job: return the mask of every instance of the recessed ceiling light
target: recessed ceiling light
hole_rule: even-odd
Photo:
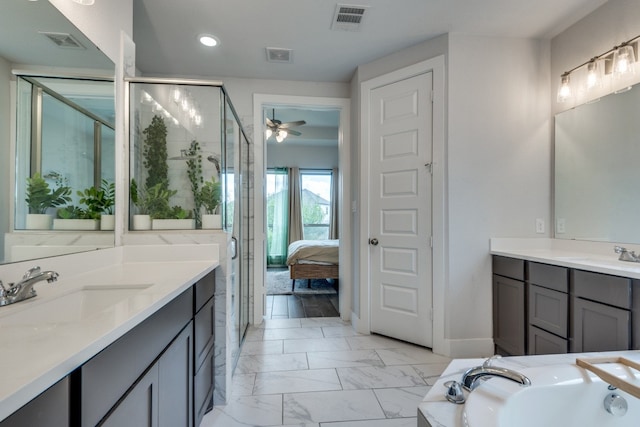
[[[217,45],[218,44],[218,40],[213,36],[208,34],[203,34],[199,36],[199,42],[208,47],[212,47]]]

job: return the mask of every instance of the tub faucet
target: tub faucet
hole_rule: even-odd
[[[625,247],[615,246],[614,249],[615,253],[619,254],[620,255],[618,259],[621,261],[636,262],[640,262],[640,257],[637,256],[634,251],[628,251]]]
[[[40,267],[33,267],[27,271],[19,282],[10,284],[7,289],[0,280],[0,306],[8,305],[27,299],[37,296],[35,290],[33,287],[35,283],[45,280],[49,283],[56,281],[59,275],[56,271],[41,271]]]
[[[463,375],[462,380],[462,384],[464,388],[470,391],[474,390],[479,384],[479,380],[494,377],[501,377],[521,384],[525,386],[530,386],[531,384],[530,380],[524,375],[518,372],[505,368],[491,366],[492,361],[501,356],[493,356],[485,361],[483,365],[468,369]]]

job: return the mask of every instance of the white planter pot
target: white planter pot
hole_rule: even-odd
[[[152,230],[176,230],[195,229],[195,219],[153,219],[152,224]]]
[[[115,228],[115,215],[107,214],[102,214],[100,220],[100,230],[114,230]]]
[[[132,228],[134,230],[150,230],[151,228],[151,219],[150,215],[133,215]]]
[[[206,214],[202,215],[202,229],[221,229],[222,227],[221,219],[221,215],[219,214]]]
[[[46,214],[27,214],[25,228],[29,230],[50,230],[52,227],[53,218],[52,215]]]
[[[88,219],[59,219],[57,218],[53,220],[53,230],[75,230],[90,231],[98,230],[99,226],[98,220]]]

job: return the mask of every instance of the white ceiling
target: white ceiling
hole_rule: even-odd
[[[145,75],[167,75],[252,78],[328,82],[348,82],[357,66],[447,32],[494,36],[550,38],[607,1],[600,0],[349,0],[346,4],[368,6],[360,31],[355,32],[330,30],[337,2],[325,0],[134,0],[134,37],[138,67]],[[293,49],[293,64],[281,64],[266,62],[266,47]],[[221,43],[214,49],[198,45],[197,36],[202,33],[214,34]]]

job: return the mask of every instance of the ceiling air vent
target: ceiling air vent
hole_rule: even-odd
[[[280,48],[266,47],[267,57],[267,61],[277,63],[292,63],[292,49]]]
[[[85,47],[74,37],[70,34],[66,33],[46,32],[39,32],[46,37],[51,41],[57,46],[61,48],[76,49],[85,49]]]
[[[331,28],[332,30],[353,31],[359,31],[364,17],[365,11],[370,6],[349,5],[337,4],[334,17]]]

